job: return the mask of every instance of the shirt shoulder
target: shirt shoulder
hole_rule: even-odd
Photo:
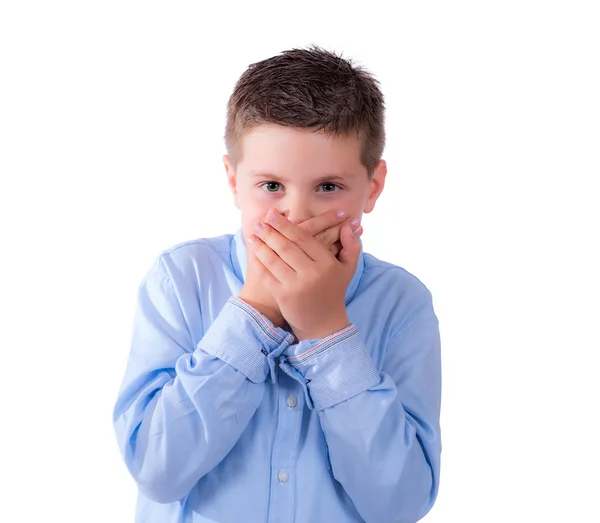
[[[231,245],[233,238],[233,234],[226,234],[215,237],[191,239],[171,246],[162,250],[156,257],[152,266],[146,275],[145,279],[152,278],[166,278],[176,285],[192,281],[196,282],[203,276],[215,271],[220,272],[232,270]]]
[[[380,313],[389,317],[392,323],[389,327],[392,333],[396,334],[420,323],[433,319],[437,320],[433,305],[433,297],[429,289],[418,277],[401,266],[379,259],[369,253],[364,253],[364,271],[359,290],[366,301],[372,304]]]
[[[403,289],[413,291],[417,293],[429,292],[429,290],[423,282],[418,277],[401,266],[377,258],[373,255],[368,253],[364,253],[364,275],[370,279],[383,279],[386,285],[390,285],[398,286]]]
[[[211,238],[199,238],[179,243],[163,250],[156,257],[153,264],[140,285],[143,296],[152,296],[154,307],[164,310],[178,310],[177,314],[190,336],[190,346],[195,347],[218,313],[230,297],[241,285],[233,267],[231,246],[235,235],[228,234]]]

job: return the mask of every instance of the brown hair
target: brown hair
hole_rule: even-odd
[[[257,125],[270,123],[299,128],[314,128],[332,135],[343,136],[356,132],[362,141],[361,161],[368,171],[370,178],[383,152],[385,141],[384,116],[384,99],[379,87],[379,83],[365,68],[353,65],[351,61],[317,46],[312,46],[306,49],[290,49],[273,57],[250,65],[237,82],[228,103],[225,139],[227,150],[235,164],[239,161],[239,146],[242,136]]]

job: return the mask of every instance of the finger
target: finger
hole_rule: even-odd
[[[354,235],[359,238],[362,234],[363,230],[358,220],[348,218],[342,223],[329,228],[322,232],[315,235],[314,234],[314,238],[321,242],[321,243],[327,247],[329,247],[340,240],[340,232],[343,225],[349,223],[353,229]]]
[[[266,223],[257,223],[255,231],[255,235],[259,237],[266,246],[271,250],[289,267],[295,272],[302,272],[313,260],[303,251],[302,247],[287,237],[272,226]],[[298,228],[300,234],[316,244],[319,248],[324,249],[324,247],[319,245],[313,238],[308,237],[308,233]],[[288,222],[291,227],[295,228],[296,226]],[[284,220],[287,221],[283,216],[279,216]],[[288,278],[292,276],[287,275]]]
[[[327,247],[332,246],[335,242],[339,241],[341,225],[338,224],[312,236],[319,242]]]
[[[323,232],[342,223],[347,217],[347,213],[342,210],[337,210],[333,209],[316,216],[310,218],[302,222],[298,225],[308,231],[309,234],[314,237]]]
[[[328,251],[321,243],[316,240],[304,229],[292,223],[285,217],[279,213],[275,209],[271,209],[267,214],[267,221],[273,230],[279,232],[280,236],[288,240],[298,248],[313,261],[318,261],[329,255]],[[301,263],[302,259],[295,248],[288,244],[274,234],[271,233],[266,226],[263,230],[271,234],[274,243],[278,243],[277,247],[271,247],[296,269],[296,263]]]
[[[263,286],[273,295],[277,293],[281,286],[281,283],[257,257],[252,253],[250,258],[254,260],[253,264],[255,273],[256,276]]]
[[[342,245],[342,249],[339,254],[338,259],[342,264],[343,266],[355,271],[361,249],[361,245],[359,239],[354,234],[350,225],[345,225],[342,229],[340,235],[340,240]]]
[[[268,224],[264,223],[260,223],[256,225],[255,234],[284,262],[293,270],[297,273],[306,263],[311,261],[299,246]]]
[[[257,259],[270,273],[277,281],[279,284],[287,281],[295,275],[294,271],[268,244],[255,234],[249,237],[248,242],[252,251],[252,252]],[[268,226],[264,226],[264,230],[268,228]]]

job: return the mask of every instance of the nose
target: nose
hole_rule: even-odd
[[[294,224],[299,224],[308,219],[309,217],[310,216],[293,213],[282,213],[288,220]]]
[[[295,199],[291,201],[288,200],[287,204],[287,208],[280,211],[288,220],[295,224],[299,224],[313,216],[310,206],[308,202],[302,199]]]

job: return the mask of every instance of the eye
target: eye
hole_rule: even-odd
[[[334,192],[341,187],[336,184],[332,183],[324,183],[319,186],[323,188],[323,192]]]
[[[281,184],[277,182],[271,181],[267,182],[265,182],[260,186],[268,192],[278,192],[278,191],[281,186]]]

